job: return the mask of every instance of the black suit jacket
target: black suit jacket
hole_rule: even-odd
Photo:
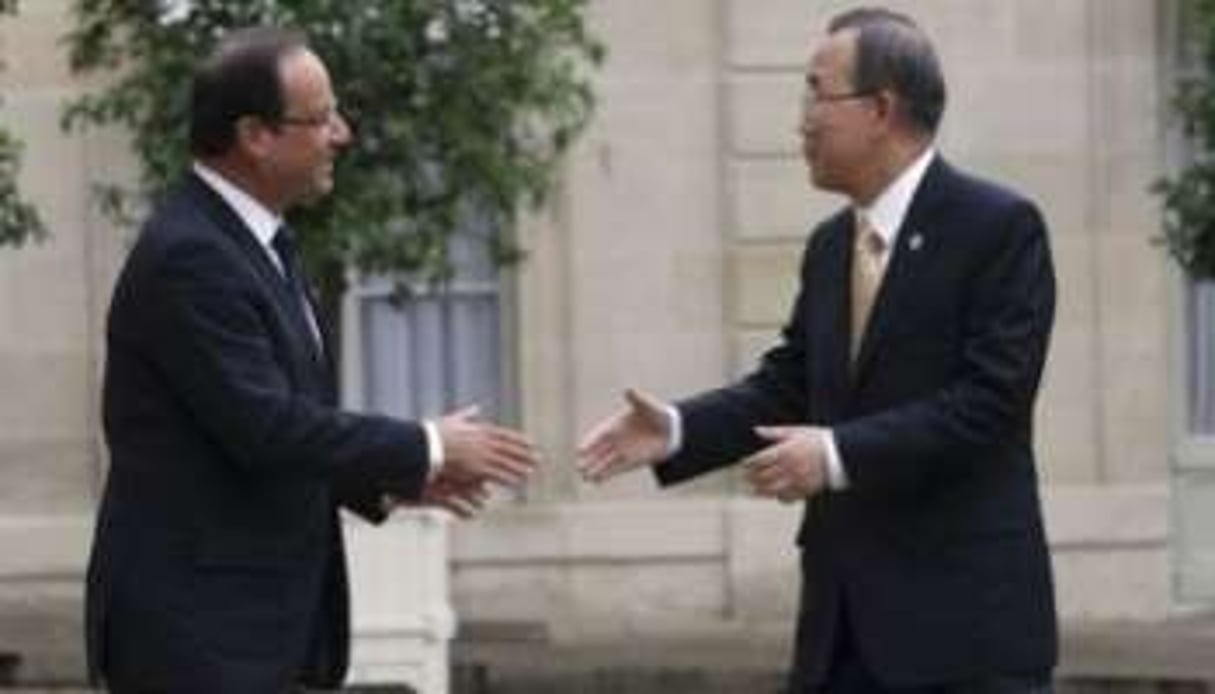
[[[1055,284],[1045,225],[1035,206],[1015,193],[963,174],[938,159],[930,165],[900,229],[855,367],[849,366],[852,213],[844,210],[819,226],[809,239],[803,260],[800,291],[780,344],[766,354],[757,370],[740,383],[679,403],[686,434],[683,451],[656,469],[661,482],[674,483],[735,461],[762,446],[751,430],[755,424],[801,423],[832,427],[849,482],[847,491],[822,493],[807,502],[798,542],[803,548],[804,585],[793,676],[795,691],[824,677],[842,610],[846,610],[858,649],[873,673],[893,684],[916,684],[955,680],[976,675],[1048,671],[1056,660],[1056,631],[1052,581],[1038,498],[1032,439],[1032,412],[1053,321]]]
[[[381,493],[416,499],[424,485],[428,467],[425,435],[418,424],[337,411],[333,371],[314,339],[299,301],[243,222],[210,187],[192,175],[155,210],[129,256],[114,291],[109,315],[103,409],[111,465],[98,516],[87,582],[86,623],[90,673],[115,685],[176,692],[278,692],[301,681],[317,686],[334,686],[345,673],[348,643],[346,575],[337,508],[343,504],[377,521]]]

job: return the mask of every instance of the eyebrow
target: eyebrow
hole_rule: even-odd
[[[326,114],[330,114],[338,112],[340,108],[339,104],[335,101],[322,104],[314,108],[307,108],[307,112],[313,115]]]

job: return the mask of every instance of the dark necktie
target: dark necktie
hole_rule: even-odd
[[[280,261],[285,281],[291,293],[296,299],[303,314],[314,339],[318,347],[322,345],[319,327],[314,314],[306,285],[303,279],[299,264],[298,253],[291,229],[284,225],[279,228],[272,241],[272,245]]]

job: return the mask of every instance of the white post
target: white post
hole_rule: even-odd
[[[439,510],[400,510],[378,528],[354,518],[346,518],[346,536],[350,571],[352,619],[352,645],[350,682],[360,684],[408,684],[420,694],[448,694],[448,645],[454,633],[455,619],[450,603],[448,584],[447,515]]]

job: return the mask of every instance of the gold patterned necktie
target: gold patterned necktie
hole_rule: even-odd
[[[858,212],[856,216],[851,274],[851,286],[852,312],[850,354],[853,364],[858,356],[860,347],[882,278],[884,266],[885,241],[864,215]]]

